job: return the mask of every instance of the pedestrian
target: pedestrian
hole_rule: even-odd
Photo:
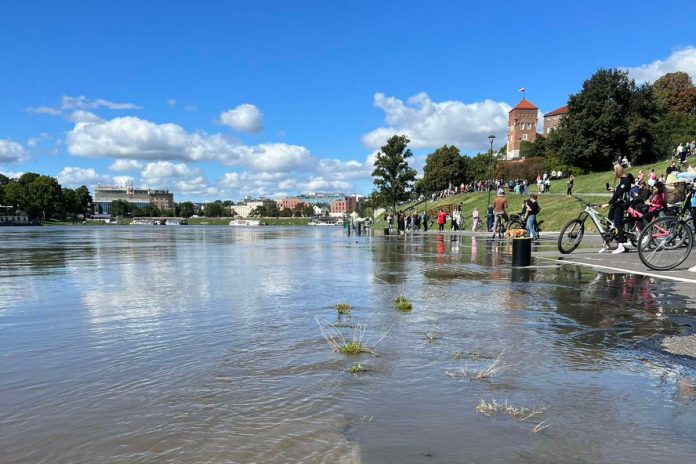
[[[416,212],[413,217],[412,219],[413,223],[413,227],[414,231],[419,231],[420,229],[420,219],[421,219],[420,215]]]
[[[423,228],[424,232],[427,232],[428,228],[429,214],[428,216],[427,210],[424,210],[422,216],[422,220]]]
[[[631,186],[630,178],[625,174],[623,168],[619,163],[614,166],[614,177],[619,180],[617,187],[609,190],[614,192],[612,197],[608,204],[601,205],[604,207],[610,207],[608,217],[612,222],[617,231],[617,240],[619,244],[617,248],[612,252],[613,254],[624,253],[626,250],[624,246],[624,238],[623,216],[625,211],[630,203],[630,192]],[[602,253],[608,250],[608,249],[605,244],[598,252]]]
[[[574,178],[573,174],[570,174],[568,181],[567,194],[567,196],[571,196],[572,194],[573,187],[574,183]]]
[[[544,192],[546,193],[550,193],[550,186],[551,184],[550,179],[548,176],[545,181],[544,188]]]
[[[540,210],[539,205],[537,201],[537,194],[532,193],[529,198],[524,205],[525,209],[526,225],[528,236],[529,237],[535,240],[539,240],[539,236],[536,225],[537,217]]]
[[[487,211],[487,231],[490,232],[493,230],[494,219],[494,215],[493,208],[492,204],[489,204]]]
[[[440,207],[440,210],[438,214],[438,230],[442,232],[446,223],[447,217],[447,213],[444,211],[442,207]]]
[[[479,212],[476,206],[473,210],[472,215],[472,221],[473,225],[472,228],[472,232],[476,232],[477,229],[479,224]]]

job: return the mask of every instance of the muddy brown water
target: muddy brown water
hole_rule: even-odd
[[[665,354],[646,341],[680,332],[683,325],[693,324],[694,298],[675,284],[639,276],[600,273],[573,266],[542,265],[525,270],[510,270],[510,245],[473,237],[346,237],[339,228],[130,227],[0,229],[0,463],[384,463],[691,462],[696,452],[696,401],[693,364]],[[354,308],[337,326],[348,332],[351,324],[366,324],[366,338],[381,341],[375,348],[379,355],[344,356],[333,352],[321,336],[315,317],[336,323],[335,303],[348,301]],[[485,416],[475,410],[481,400],[523,407],[548,407],[543,414],[521,421],[501,413]],[[472,381],[471,377],[501,354],[502,369],[489,379]],[[396,312],[392,300],[401,291],[414,302],[412,312]],[[358,361],[368,370],[356,376],[346,371]],[[543,419],[550,426],[536,434],[531,429]]]

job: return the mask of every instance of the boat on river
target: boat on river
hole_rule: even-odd
[[[230,227],[231,226],[259,226],[263,224],[258,220],[235,219],[229,222]]]

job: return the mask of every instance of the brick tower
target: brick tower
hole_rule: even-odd
[[[507,160],[516,159],[520,157],[520,146],[522,141],[534,142],[537,137],[538,108],[533,104],[524,98],[509,112],[507,151]]]

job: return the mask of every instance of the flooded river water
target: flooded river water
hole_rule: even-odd
[[[511,270],[508,244],[467,237],[346,237],[339,228],[143,227],[0,228],[0,463],[506,463],[691,462],[696,454],[696,403],[694,363],[662,353],[656,338],[692,325],[696,301],[676,283],[544,263],[527,270]],[[377,355],[348,356],[333,352],[320,333],[318,323],[337,322],[335,303],[350,302],[353,311],[337,325],[348,334],[350,324],[364,324]],[[483,402],[546,410],[529,418],[500,411],[485,415],[475,409]],[[392,300],[401,292],[414,303],[411,312],[395,311]],[[488,378],[474,379],[500,355],[497,372]],[[367,370],[359,374],[347,372],[357,362]],[[534,434],[537,424],[549,426]]]

